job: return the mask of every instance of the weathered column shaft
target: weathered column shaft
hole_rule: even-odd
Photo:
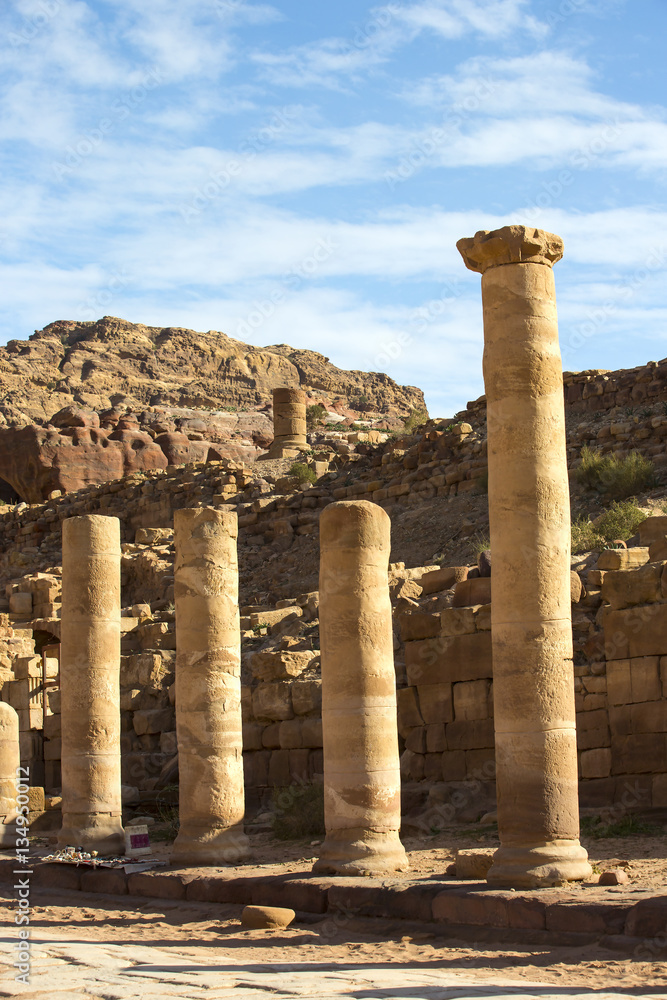
[[[271,453],[286,449],[293,452],[297,452],[307,446],[306,403],[306,395],[303,390],[292,388],[275,388],[273,392],[273,402],[274,440],[271,446]]]
[[[17,798],[17,781],[28,783],[27,779],[21,779],[18,770],[20,763],[19,718],[15,709],[6,703],[0,703],[0,847],[16,847],[16,830],[15,825]]]
[[[587,877],[591,870],[579,841],[577,766],[570,593],[570,516],[562,376],[552,264],[562,256],[562,240],[553,234],[513,225],[491,233],[482,232],[457,244],[468,268],[481,272],[484,321],[484,374],[487,402],[489,505],[492,557],[492,633],[499,831],[502,846],[495,857],[488,881],[518,886],[546,884]]]
[[[332,503],[324,510],[320,522],[320,633],[322,664],[325,826],[327,834],[314,870],[327,873],[351,874],[367,871],[379,873],[407,869],[408,863],[400,838],[400,780],[391,609],[388,585],[388,564],[390,549],[390,519],[381,507],[366,501]]]
[[[206,507],[175,511],[175,592],[177,649],[176,670],[176,715],[179,769],[179,806],[180,828],[170,856],[173,864],[230,865],[248,856],[248,839],[243,830],[244,808],[240,663],[240,627],[238,601],[237,514]]]
[[[95,849],[101,854],[116,854],[124,852],[124,834],[122,826],[120,732],[120,526],[118,518],[89,515],[67,519],[63,524],[63,577],[61,654],[62,796],[63,825],[59,835],[59,844]]]

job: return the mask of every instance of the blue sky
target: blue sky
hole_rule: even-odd
[[[555,268],[565,369],[632,367],[665,356],[667,236],[667,127],[664,40],[667,35],[667,5],[661,0],[418,0],[376,6],[365,2],[307,3],[294,0],[5,0],[0,11],[2,174],[0,227],[1,341],[22,338],[55,319],[95,319],[107,313],[145,324],[215,329],[261,347],[280,343],[322,351],[339,367],[386,371],[397,380],[424,388],[432,415],[449,416],[483,391],[480,277],[466,270],[454,244],[458,238],[517,221],[551,230],[565,240],[565,258]]]

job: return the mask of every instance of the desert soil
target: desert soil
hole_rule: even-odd
[[[7,886],[2,888],[0,921],[5,923],[0,968],[0,997],[22,996],[31,1000],[123,1000],[132,997],[189,999],[205,995],[219,998],[302,997],[397,998],[401,1000],[504,996],[536,997],[645,995],[667,999],[667,950],[656,945],[650,952],[614,951],[597,946],[577,947],[494,945],[450,940],[425,928],[398,927],[396,922],[353,920],[341,926],[330,915],[314,916],[283,931],[249,931],[240,926],[241,907],[139,899],[128,901],[109,896],[41,890],[32,894],[33,976],[29,987],[13,982],[11,947],[15,938]],[[664,896],[667,884],[667,836],[591,840],[586,845],[596,869],[623,866],[631,877],[628,885],[610,888],[589,885],[572,889],[589,902],[607,893],[650,892]],[[464,831],[405,841],[413,868],[406,877],[441,877],[457,847],[490,846],[497,842],[491,833]],[[255,834],[253,839],[254,863],[238,870],[247,876],[309,870],[316,853],[317,843],[278,843],[268,834]],[[166,844],[156,845],[155,855],[166,855]]]

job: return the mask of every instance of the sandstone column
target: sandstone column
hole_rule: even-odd
[[[559,350],[553,264],[562,257],[562,239],[550,233],[521,226],[509,226],[457,242],[467,268],[481,273],[484,323],[484,375],[487,400],[490,529],[493,558],[492,589],[492,631],[499,832],[501,843],[488,876],[489,882],[517,887],[546,885],[589,877],[591,871],[585,850],[579,844],[578,794],[570,594],[570,518],[561,358]]]
[[[61,662],[60,667],[62,727],[62,803],[63,823],[58,840],[61,846],[71,845],[105,854],[124,853],[124,834],[121,821],[120,694],[120,522],[114,517],[87,515],[63,521],[63,576]]]
[[[177,648],[176,669],[176,715],[179,770],[179,807],[180,829],[171,854],[172,865],[213,865],[234,864],[249,855],[248,839],[243,830],[244,806],[240,664],[240,629],[238,604],[237,513],[205,507],[175,511],[175,591]]]
[[[324,794],[326,837],[313,871],[332,874],[381,873],[407,869],[408,863],[400,838],[400,781],[391,610],[388,586],[388,565],[390,549],[390,519],[382,508],[367,501],[335,502],[324,509],[320,522],[320,635],[322,655],[324,775]]]
[[[273,390],[274,438],[269,454],[273,458],[285,455],[296,454],[301,450],[308,447],[306,435],[306,393],[300,389],[290,388],[277,388]]]
[[[15,847],[17,834],[14,822],[16,816],[17,794],[17,782],[28,784],[27,780],[20,777],[18,770],[20,764],[19,719],[16,710],[6,703],[0,703],[0,847]]]

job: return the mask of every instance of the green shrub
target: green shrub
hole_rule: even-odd
[[[412,432],[419,426],[428,420],[428,414],[426,410],[422,409],[412,409],[409,415],[404,420],[404,427],[407,432]]]
[[[646,518],[646,514],[631,500],[615,501],[603,515],[597,519],[597,529],[608,543],[616,539],[626,540],[636,533],[638,527]]]
[[[598,450],[583,446],[581,453],[581,461],[575,472],[576,479],[584,487],[597,490],[610,498],[623,499],[631,497],[655,484],[655,469],[652,461],[636,451],[622,458],[613,453],[604,455]]]
[[[162,829],[151,830],[150,836],[151,840],[173,842],[178,834],[180,824],[179,819],[178,796],[178,784],[169,784],[159,791],[156,800],[158,822],[164,825]]]
[[[585,515],[573,522],[571,528],[571,543],[572,553],[575,554],[600,550],[605,547],[605,540],[592,523],[586,516]]]
[[[633,496],[655,485],[655,472],[654,463],[637,451],[633,452],[621,460],[615,455],[606,456],[606,465],[602,470],[600,478],[603,492],[611,498],[622,499]]]
[[[481,533],[477,533],[471,540],[475,557],[477,560],[482,552],[490,549],[491,545],[490,537]]]
[[[320,404],[314,404],[306,408],[306,414],[307,428],[311,430],[322,424],[327,412],[326,408]]]
[[[315,483],[317,478],[314,470],[308,464],[296,462],[289,468],[289,475],[297,478],[300,483],[310,482],[311,483]]]
[[[274,810],[273,831],[278,840],[295,840],[325,834],[323,785],[319,783],[304,783],[283,787],[275,787],[273,793],[273,806]]]
[[[581,517],[572,524],[572,553],[577,553],[600,550],[616,539],[626,540],[635,534],[638,527],[646,517],[645,513],[630,500],[616,501],[597,519],[595,526],[587,517]]]
[[[596,488],[599,486],[601,473],[605,460],[601,452],[597,449],[591,449],[588,445],[584,445],[581,451],[580,458],[580,465],[576,468],[575,475],[578,482],[586,488]]]

